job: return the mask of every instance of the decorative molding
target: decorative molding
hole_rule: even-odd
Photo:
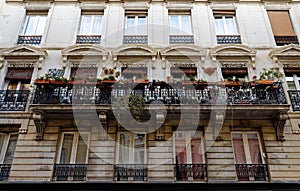
[[[99,137],[98,138],[102,140],[105,139],[107,139],[107,132],[108,128],[107,117],[106,113],[102,111],[102,112],[99,113],[99,119],[101,124],[99,128],[100,128],[99,135]]]
[[[26,62],[22,60],[18,61],[11,62],[13,61],[7,61],[7,67],[12,68],[33,68],[35,66],[36,62]]]
[[[36,136],[35,140],[37,140],[38,141],[43,139],[44,132],[46,121],[45,123],[44,112],[40,110],[36,110],[38,111],[34,111],[33,115],[33,119],[36,127]]]
[[[196,64],[191,61],[192,62],[182,61],[169,61],[171,67],[196,67]]]
[[[70,61],[71,68],[72,67],[97,67],[99,62],[95,61],[72,61],[74,60]]]
[[[164,140],[165,138],[165,129],[163,123],[165,119],[165,117],[164,113],[159,112],[157,113],[156,114],[156,127],[160,127],[156,130],[156,132],[155,136],[156,140]]]
[[[293,44],[289,44],[289,45],[284,46],[270,51],[269,54],[270,57],[277,66],[278,62],[278,61],[284,58],[286,58],[298,60],[300,61],[299,56],[300,58],[300,46],[298,45]]]
[[[123,45],[118,47],[112,51],[113,59],[118,60],[120,56],[121,57],[151,57],[151,59],[155,59],[155,58],[157,55],[157,50],[156,50],[151,47],[147,45],[141,45],[143,44],[138,45],[134,44],[129,44],[131,45]]]
[[[248,62],[246,61],[236,61],[238,62],[232,61],[219,61],[220,64],[222,68],[247,68]]]
[[[287,62],[289,61],[279,62],[281,63],[283,68],[300,68],[300,60],[299,58],[299,62]]]
[[[282,141],[286,140],[285,139],[283,133],[284,135],[284,128],[287,118],[288,120],[288,116],[287,112],[278,112],[274,117],[274,125],[276,132],[277,140]]]
[[[206,52],[199,47],[195,45],[172,45],[174,46],[169,46],[166,48],[159,50],[159,54],[163,57],[167,58],[166,59],[174,57],[180,57],[185,59],[186,60],[193,60],[195,63],[195,58],[201,60],[203,62],[206,54]]]

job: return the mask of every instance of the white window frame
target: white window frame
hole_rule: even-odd
[[[58,150],[58,156],[56,162],[56,164],[60,164],[61,152],[63,144],[64,136],[67,134],[72,134],[73,136],[72,150],[69,164],[77,164],[75,163],[76,159],[76,156],[78,144],[78,141],[80,134],[84,134],[88,136],[88,139],[86,143],[87,144],[87,148],[86,159],[84,164],[88,164],[89,153],[90,139],[90,133],[88,132],[62,132],[61,135]]]
[[[224,15],[217,14],[215,15],[214,16],[214,20],[216,32],[217,35],[239,35],[239,32],[236,20],[236,17],[233,15],[228,15],[224,14]],[[231,33],[227,32],[230,30],[228,30],[229,26],[228,28],[226,21],[226,17],[232,17],[234,26],[235,27],[234,31],[235,29],[236,33]],[[216,17],[221,17],[222,19],[222,25],[224,29],[224,33],[218,33],[217,27],[218,28],[216,21]]]
[[[47,21],[47,15],[42,15],[36,14],[38,15],[33,15],[29,14],[31,15],[26,15],[26,19],[25,20],[23,29],[21,35],[40,35],[42,36],[45,30],[45,28]],[[32,19],[33,17],[37,17],[37,20],[35,21],[34,28],[34,32],[33,34],[29,34],[27,33],[28,27],[27,25],[30,23],[28,23],[31,17]],[[36,32],[39,27],[41,20],[42,17],[45,18],[44,26],[42,26],[43,29],[42,30],[43,32],[41,34]]]
[[[145,144],[144,153],[144,163],[142,164],[147,164],[147,146],[147,134],[143,133],[124,132],[119,132],[118,135],[118,140],[116,150],[117,148],[116,155],[116,161],[115,159],[116,164],[123,164],[119,161],[120,153],[120,136],[123,134],[130,134],[130,140],[129,157],[129,162],[125,164],[135,164],[134,157],[134,135],[137,134],[143,134],[144,136],[144,146]]]
[[[102,33],[103,17],[103,15],[99,14],[92,14],[94,15],[86,14],[82,14],[80,18],[80,23],[78,31],[78,35],[101,35]],[[87,33],[82,33],[82,26],[84,18],[85,17],[92,17],[91,20],[91,25],[89,27],[89,32]],[[100,31],[97,33],[93,33],[94,24],[95,18],[97,16],[101,17],[100,20],[101,20],[100,27]]]
[[[0,145],[2,147],[0,155],[0,164],[4,164],[4,162],[5,156],[8,148],[9,140],[10,142],[11,135],[18,135],[18,133],[0,133],[0,134],[5,136],[3,145]]]
[[[170,30],[169,28],[170,35],[192,35],[193,33],[192,28],[192,24],[191,15],[181,14],[183,15],[178,14],[180,15],[169,15]],[[188,33],[184,32],[182,25],[182,19],[180,19],[184,16],[188,16],[189,19],[190,33]],[[174,27],[175,26],[171,26],[171,17],[176,17],[174,16],[178,17],[178,26]],[[171,27],[172,28],[176,28],[178,29],[178,33],[172,33]]]
[[[262,163],[260,164],[265,164],[265,160],[264,159],[265,153],[263,151],[262,147],[262,143],[260,139],[259,133],[254,131],[233,131],[235,132],[231,132],[231,136],[236,133],[242,134],[243,143],[246,160],[247,163],[245,164],[255,164],[253,163],[252,163],[250,151],[247,135],[248,134],[256,134],[258,139],[259,147],[261,155],[261,159]],[[234,146],[233,139],[231,138],[234,155],[235,162],[236,164],[236,160]],[[237,153],[240,154],[242,153]]]
[[[293,76],[291,76],[285,77],[287,83],[288,82],[293,82],[296,89],[294,90],[300,90],[300,85],[299,80],[300,82],[300,76],[297,76],[297,74],[293,74]],[[289,90],[291,90],[290,88]]]
[[[174,164],[176,164],[176,139],[178,136],[178,134],[184,134],[186,146],[185,144],[186,151],[186,155],[187,159],[186,158],[187,164],[193,164],[192,157],[191,140],[192,137],[191,136],[192,133],[200,133],[200,143],[202,154],[202,160],[204,165],[206,163],[205,158],[205,154],[204,156],[205,151],[204,150],[203,139],[203,135],[202,131],[175,131],[173,137],[174,135],[173,144],[173,154]]]
[[[123,34],[128,35],[147,35],[148,33],[148,19],[147,15],[126,15],[125,22],[125,33]],[[144,17],[146,21],[145,26],[146,24],[145,28],[146,26],[146,32],[144,33],[139,33],[138,31],[138,27],[140,27],[139,23],[138,25],[139,17]],[[128,30],[128,17],[134,17],[134,31],[133,33],[129,33]]]

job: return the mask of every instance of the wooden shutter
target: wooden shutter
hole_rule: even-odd
[[[268,14],[272,29],[274,36],[293,36],[295,35],[294,32],[290,18],[288,11],[268,11]]]
[[[25,68],[19,69],[13,68],[9,68],[6,76],[6,79],[11,80],[31,80],[33,69],[34,68]]]

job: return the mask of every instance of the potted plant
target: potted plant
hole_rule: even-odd
[[[110,74],[114,74],[114,68],[109,68],[109,72]]]
[[[263,68],[263,70],[264,71],[260,72],[260,76],[258,82],[258,84],[273,84],[275,82],[281,82],[282,77],[284,76],[282,72],[280,72],[279,68],[275,67],[270,67],[272,68]]]
[[[103,71],[105,75],[107,75],[109,71],[109,69],[108,68],[104,68]]]

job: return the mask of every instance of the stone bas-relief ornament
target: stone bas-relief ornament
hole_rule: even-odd
[[[208,67],[209,68],[205,68],[203,71],[210,76],[216,71],[216,68]]]

